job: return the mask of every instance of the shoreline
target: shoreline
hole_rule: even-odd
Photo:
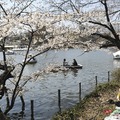
[[[107,114],[103,111],[108,110],[114,111],[115,109],[115,105],[111,104],[108,104],[107,100],[113,99],[114,101],[118,100],[116,98],[118,90],[120,86],[120,85],[119,81],[112,80],[112,81],[98,85],[98,87],[92,92],[84,98],[83,99],[82,101],[73,107],[64,111],[60,114],[58,114],[54,115],[52,120],[67,120],[71,119],[72,120],[72,117],[75,120],[105,120],[103,119],[109,115],[110,114]]]

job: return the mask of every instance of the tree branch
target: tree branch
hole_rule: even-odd
[[[72,8],[74,8],[78,14],[79,13],[79,11],[77,8],[74,4],[72,0],[70,0],[71,6]],[[73,6],[73,7],[72,7]]]
[[[108,11],[107,0],[100,0],[105,2],[103,3],[105,4],[103,4],[105,8],[106,17],[108,24],[109,22],[110,29],[109,29],[112,33],[117,41],[119,40],[119,38],[110,20]]]
[[[99,3],[99,1],[93,2],[89,1],[91,2],[85,3],[79,7],[84,7],[91,4],[91,5],[94,4]]]
[[[3,72],[0,76],[0,85],[5,85],[6,80],[10,78],[13,78],[13,74],[12,76],[11,71],[7,71]]]
[[[98,33],[94,33],[91,35],[96,35],[106,39],[111,42],[114,43],[115,43],[115,39],[113,37],[106,35],[105,35]]]
[[[62,11],[66,13],[68,13],[68,12],[64,10],[61,6],[62,5],[58,6],[55,2],[54,5],[51,6],[56,7]]]
[[[6,16],[8,15],[6,11],[0,3],[1,10],[2,9]]]
[[[42,54],[50,50],[52,48],[50,47],[47,48],[41,52],[33,56],[28,60],[27,59],[26,64],[32,59],[37,56]]]
[[[32,0],[29,4],[24,7],[16,16],[18,16],[22,13],[23,13],[24,10],[32,4],[34,0]]]
[[[116,10],[118,11],[115,11],[109,14],[110,15],[115,14],[119,12],[120,12],[120,10]]]
[[[91,21],[88,22],[99,25],[104,27],[110,30],[111,31],[110,27],[105,24],[103,24],[99,22]]]

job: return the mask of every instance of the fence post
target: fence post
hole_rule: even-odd
[[[97,76],[95,76],[96,84],[96,89],[98,84]]]
[[[110,82],[110,71],[108,71],[108,82]]]
[[[31,120],[34,120],[34,100],[31,100]]]
[[[81,102],[81,83],[79,83],[79,102]]]
[[[58,89],[58,101],[59,113],[61,113],[61,96],[60,89]]]
[[[20,112],[24,113],[25,108],[25,104],[23,96],[21,94],[20,98],[22,103],[22,111]]]

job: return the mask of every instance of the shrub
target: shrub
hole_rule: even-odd
[[[113,80],[115,80],[120,81],[120,68],[118,68],[114,70],[111,75]]]

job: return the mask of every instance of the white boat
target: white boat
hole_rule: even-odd
[[[35,58],[34,59],[32,59],[29,61],[29,58],[26,61],[27,64],[34,64],[37,63],[37,60]],[[23,61],[24,62],[24,60]],[[29,61],[29,62],[28,61]]]
[[[114,53],[113,54],[114,59],[120,59],[120,51],[118,51]]]
[[[27,61],[26,59],[27,64],[33,64],[37,63],[37,60],[33,57],[33,59],[32,57],[31,53],[30,55],[28,55]],[[32,59],[30,59],[30,58],[32,58]],[[29,58],[30,60],[29,62]],[[24,63],[24,60],[23,61]]]
[[[11,50],[16,51],[25,51],[29,48],[14,48]],[[31,50],[31,49],[32,48],[28,49]]]
[[[37,63],[37,61],[34,57],[34,59],[32,59],[27,63],[29,64],[33,64]],[[28,60],[27,59],[27,61],[28,61]]]
[[[16,53],[12,50],[7,50],[6,53],[6,55],[12,55]]]

